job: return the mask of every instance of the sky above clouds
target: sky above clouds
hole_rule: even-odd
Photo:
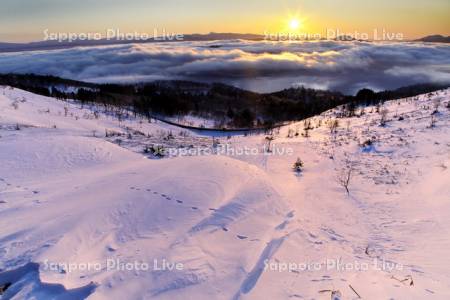
[[[188,42],[166,43],[135,44],[101,47],[74,48],[62,50],[8,53],[0,54],[0,73],[27,73],[48,74],[85,81],[98,82],[132,82],[162,79],[180,79],[210,82],[223,82],[247,89],[263,92],[275,91],[295,85],[302,85],[314,88],[338,90],[345,93],[354,93],[361,88],[368,87],[376,90],[391,89],[411,84],[429,82],[450,82],[450,46],[442,44],[346,42],[323,41],[309,42],[250,42],[236,40],[221,42],[221,47],[217,48],[217,42]]]
[[[155,29],[179,33],[197,33],[220,32],[254,33],[261,34],[265,31],[276,32],[283,31],[290,19],[294,17],[301,20],[301,31],[311,33],[323,33],[327,28],[338,29],[344,32],[371,32],[375,29],[404,34],[406,38],[416,38],[431,34],[450,34],[450,20],[448,16],[450,9],[450,0],[380,0],[376,1],[360,0],[345,0],[341,1],[329,0],[213,0],[167,0],[163,1],[147,0],[0,0],[0,41],[13,41],[18,42],[43,40],[43,31],[47,29],[53,32],[103,32],[110,28],[117,28],[123,31],[151,32]]]
[[[132,82],[159,79],[183,79],[199,81],[219,81],[255,91],[274,91],[297,84],[315,88],[334,89],[351,94],[362,87],[370,87],[377,90],[388,89],[421,82],[449,82],[450,69],[450,47],[444,44],[398,43],[392,42],[378,43],[322,41],[318,42],[268,42],[222,41],[220,48],[209,48],[211,43],[189,42],[120,45],[107,47],[74,48],[65,50],[0,54],[0,72],[10,72],[48,74],[81,80],[99,82]],[[288,32],[298,34],[319,34],[325,38],[327,29],[338,31],[338,35],[361,33],[367,33],[371,37],[374,30],[403,34],[407,40],[433,34],[450,35],[450,0],[382,0],[374,1],[352,0],[226,0],[165,0],[0,0],[0,41],[13,41],[18,42],[42,40],[47,33],[104,33],[109,29],[117,29],[124,33],[131,32],[154,34],[154,30],[183,34],[217,32],[256,33],[256,34]],[[298,22],[298,29],[289,28],[289,23],[294,19]]]

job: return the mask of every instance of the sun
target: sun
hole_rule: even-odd
[[[295,18],[293,18],[289,20],[289,28],[292,30],[297,30],[301,27],[301,23],[299,19]]]

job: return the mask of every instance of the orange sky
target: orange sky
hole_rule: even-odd
[[[324,34],[327,29],[338,30],[343,33],[372,33],[377,28],[379,32],[384,29],[391,33],[402,33],[407,39],[416,38],[432,34],[450,35],[450,1],[446,0],[385,0],[371,1],[343,0],[339,1],[331,0],[246,0],[218,0],[214,1],[200,0],[168,0],[164,1],[148,0],[80,0],[76,1],[44,0],[37,1],[33,0],[2,0],[0,15],[0,41],[20,41],[43,40],[43,30],[48,29],[52,32],[103,32],[109,28],[118,28],[122,31],[135,31],[153,33],[154,29],[180,33],[232,32],[264,34],[265,31],[274,32],[286,31],[290,19],[298,18],[304,25],[297,31]]]

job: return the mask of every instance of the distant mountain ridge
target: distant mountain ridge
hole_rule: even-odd
[[[137,40],[103,39],[97,40],[90,40],[62,41],[52,40],[24,43],[10,43],[0,42],[0,53],[5,52],[35,51],[38,50],[52,50],[76,47],[87,46],[117,45],[121,44],[144,43],[156,43],[162,41],[154,38],[150,38],[146,40],[141,39]],[[183,41],[203,41],[226,40],[231,40],[236,39],[257,41],[265,39],[263,35],[253,34],[227,33],[218,33],[213,32],[206,34],[191,34],[183,35]],[[166,42],[178,42],[175,40],[167,40]]]
[[[450,36],[434,35],[430,35],[416,40],[415,41],[425,42],[440,43],[450,43]]]
[[[90,40],[62,41],[52,40],[24,43],[18,43],[0,42],[0,53],[44,50],[53,50],[77,47],[102,46],[141,43],[157,43],[162,41],[154,38],[150,38],[146,40],[126,40],[110,39]],[[213,32],[206,34],[189,34],[183,35],[183,41],[205,41],[236,40],[236,39],[252,41],[261,41],[265,39],[265,35],[253,34],[229,33],[218,33]],[[435,35],[431,35],[412,41],[413,42],[423,42],[446,43],[450,43],[450,36]],[[333,40],[338,41],[354,41],[357,39],[345,36],[340,36]],[[163,42],[180,42],[176,40],[167,40]],[[211,48],[219,48],[221,45],[212,45]]]

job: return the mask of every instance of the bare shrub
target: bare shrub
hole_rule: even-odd
[[[16,110],[20,109],[19,108],[19,103],[16,99],[16,101],[15,101],[10,105]]]
[[[380,110],[381,119],[380,120],[380,126],[385,126],[388,120],[388,116],[389,110],[385,108],[384,108]]]
[[[272,152],[271,145],[273,141],[276,138],[272,135],[268,136],[266,136],[265,139],[265,150],[267,153],[271,153]]]
[[[432,114],[430,120],[430,126],[428,127],[433,128],[435,127],[437,122],[437,118],[436,118],[435,114]]]
[[[352,176],[354,170],[353,163],[349,161],[347,161],[345,165],[338,173],[336,179],[339,185],[340,185],[346,189],[347,194],[350,194],[349,187],[351,182]]]
[[[327,124],[330,131],[330,134],[336,134],[337,130],[339,126],[339,121],[336,119],[332,119],[334,120],[329,120],[328,124]]]
[[[439,112],[439,108],[441,104],[441,99],[439,98],[437,98],[433,100],[433,113],[437,113]]]
[[[295,134],[295,132],[291,127],[290,129],[289,127],[288,132],[287,138],[293,138]]]

